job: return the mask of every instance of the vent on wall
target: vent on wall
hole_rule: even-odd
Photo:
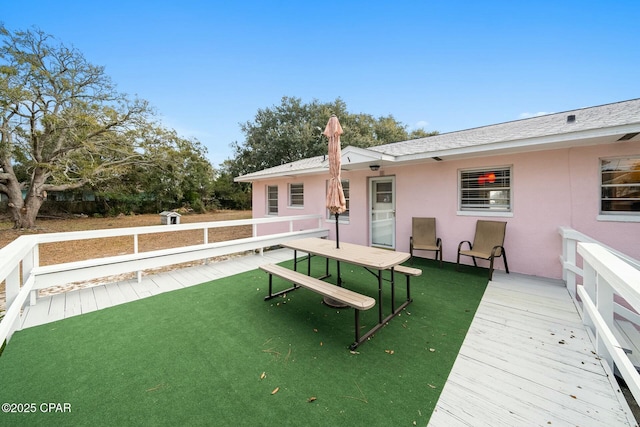
[[[574,123],[576,120],[576,116],[574,115],[568,115],[567,118],[567,123]]]
[[[628,133],[624,135],[616,141],[626,141],[631,139],[640,134],[640,132],[636,132],[634,133]]]

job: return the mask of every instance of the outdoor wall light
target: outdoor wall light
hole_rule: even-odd
[[[378,171],[380,169],[380,165],[376,164],[368,166],[370,167],[371,171]]]

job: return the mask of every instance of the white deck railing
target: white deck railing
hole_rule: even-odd
[[[19,328],[22,309],[28,302],[35,305],[37,290],[69,283],[128,273],[137,272],[140,281],[142,270],[157,268],[180,263],[202,260],[214,257],[275,246],[287,240],[309,237],[328,237],[328,230],[321,227],[324,219],[322,215],[300,215],[294,216],[154,226],[55,233],[21,236],[0,250],[0,283],[5,280],[6,311],[0,323],[0,347]],[[45,266],[39,266],[39,245],[44,243],[63,242],[70,242],[79,240],[109,238],[118,236],[132,236],[132,253],[128,254]],[[203,230],[203,243],[199,244],[168,249],[138,252],[138,239],[140,235],[155,233],[170,233],[189,230]],[[241,226],[252,225],[252,237],[220,242],[208,243],[208,233],[210,229]],[[259,233],[258,227],[261,225],[281,223],[278,233]],[[280,231],[288,227],[288,231]]]
[[[581,233],[569,228],[561,227],[559,231],[563,239],[563,253],[561,257],[563,268],[563,278],[583,320],[594,336],[597,355],[606,361],[612,370],[616,368],[628,386],[636,401],[640,401],[640,376],[616,336],[615,316],[619,315],[639,326],[640,323],[640,262],[608,247]],[[582,277],[582,283],[578,283],[578,276]]]

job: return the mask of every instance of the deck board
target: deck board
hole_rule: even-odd
[[[565,287],[555,281],[543,280],[520,275],[495,272],[482,300],[430,420],[429,426],[520,426],[529,425],[574,426],[631,426],[636,424],[618,387],[613,383],[608,370],[594,353],[594,346]],[[140,283],[132,279],[38,299],[37,305],[25,307],[22,328],[50,322],[74,315],[92,311],[258,268],[260,264],[276,263],[293,258],[293,250],[264,251],[264,256],[248,255],[177,270],[145,275]]]
[[[429,422],[429,426],[517,426],[521,425],[588,426],[631,426],[636,425],[622,394],[607,368],[594,352],[593,344],[566,289],[556,283],[514,274],[497,273],[489,284]]]
[[[98,310],[93,290],[93,288],[83,288],[78,293],[80,296],[82,311],[83,314]]]
[[[143,275],[140,284],[135,278],[112,283],[97,285],[81,289],[39,298],[34,306],[27,306],[24,310],[21,327],[25,328],[52,322],[76,315],[106,308],[116,305],[203,283],[223,277],[256,269],[262,264],[277,263],[293,258],[293,251],[286,249],[271,251],[264,251],[263,256],[255,255],[228,257],[220,261],[191,267]]]

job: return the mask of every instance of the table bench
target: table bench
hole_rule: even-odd
[[[360,335],[360,323],[359,316],[360,310],[367,310],[371,308],[375,305],[375,299],[371,297],[357,293],[348,289],[325,282],[321,280],[275,264],[266,264],[258,267],[269,274],[269,294],[265,297],[265,301],[303,287],[309,289],[321,295],[343,303],[355,310],[355,342],[349,346],[352,351],[371,334]],[[293,283],[294,286],[285,290],[273,294],[273,275]]]

